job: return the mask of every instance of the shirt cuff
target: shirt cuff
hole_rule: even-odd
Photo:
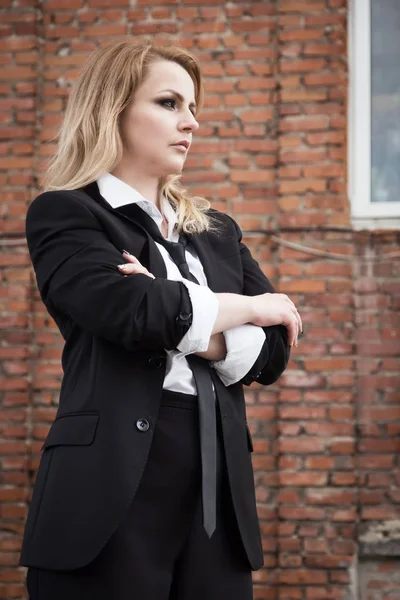
[[[183,278],[182,282],[187,288],[192,305],[192,324],[176,348],[184,355],[198,352],[205,352],[208,348],[212,332],[218,313],[218,301],[214,293],[208,287],[195,284],[195,283]]]
[[[217,372],[224,385],[228,386],[238,382],[245,376],[254,364],[262,348],[266,338],[265,333],[261,327],[249,324],[244,325],[224,331],[227,352],[225,359],[211,363]]]

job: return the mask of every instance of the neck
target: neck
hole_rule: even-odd
[[[158,189],[159,182],[158,178],[147,176],[142,173],[136,172],[130,165],[129,168],[124,168],[124,166],[121,162],[111,173],[113,175],[128,184],[142,195],[145,199],[154,203],[160,211],[160,199]]]

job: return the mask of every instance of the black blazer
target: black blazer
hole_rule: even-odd
[[[41,297],[65,340],[62,357],[63,377],[57,414],[44,443],[25,529],[20,560],[21,565],[60,570],[82,567],[93,560],[117,528],[137,490],[149,452],[161,397],[166,363],[165,349],[174,349],[191,325],[191,303],[186,287],[180,282],[167,280],[164,262],[154,242],[145,229],[113,208],[100,194],[95,181],[78,193],[74,190],[41,193],[29,206],[26,219],[26,238]],[[213,369],[213,378],[220,404],[229,479],[241,537],[251,567],[254,571],[264,564],[257,513],[251,457],[252,443],[246,420],[244,395],[241,382],[225,387]],[[204,267],[209,286],[213,291],[252,295],[275,291],[242,241],[240,229],[230,216],[211,210],[221,232],[195,235],[192,242]],[[280,376],[287,364],[289,353],[285,327],[265,327],[267,339],[259,359],[245,380],[270,385]],[[153,279],[141,274],[125,277],[116,267],[123,262],[122,248],[128,249],[157,277]],[[136,425],[144,418],[151,424],[146,432]]]

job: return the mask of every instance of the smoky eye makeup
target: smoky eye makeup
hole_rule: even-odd
[[[166,97],[157,100],[157,103],[163,106],[164,104],[168,102],[173,103],[173,105],[176,105],[178,101],[176,98],[170,98]],[[196,113],[195,109],[191,109],[193,108],[190,109],[193,116],[196,117]]]
[[[171,104],[176,105],[176,100],[172,98],[162,98],[157,101],[157,103],[163,105],[168,102],[173,103]]]

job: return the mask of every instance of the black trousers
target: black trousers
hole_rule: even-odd
[[[168,391],[163,395],[158,419],[147,463],[139,487],[126,515],[113,535],[95,559],[88,566],[68,571],[56,571],[28,567],[27,584],[30,600],[142,600],[253,600],[251,567],[246,558],[238,530],[229,491],[219,411],[217,406],[218,457],[217,527],[212,537],[208,538],[202,526],[200,445],[197,397]]]

